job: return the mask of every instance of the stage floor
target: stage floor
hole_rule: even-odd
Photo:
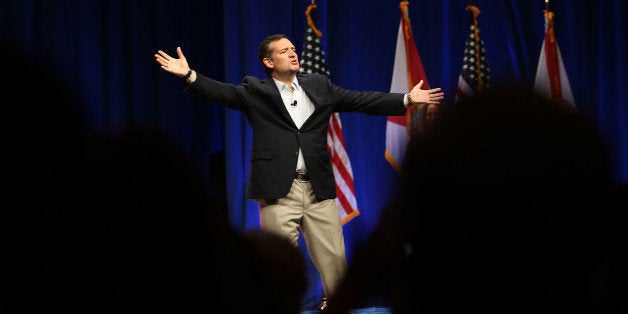
[[[371,307],[369,308],[363,308],[355,309],[353,310],[353,314],[392,314],[392,310],[388,308],[378,307]],[[301,314],[320,314],[320,312],[313,310],[315,311],[302,311]]]

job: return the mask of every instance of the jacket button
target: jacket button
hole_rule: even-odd
[[[294,153],[294,156],[298,156],[298,151]]]

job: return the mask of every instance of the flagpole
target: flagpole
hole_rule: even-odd
[[[311,11],[317,7],[316,3],[315,5],[315,0],[312,0],[310,5],[307,8],[305,12],[306,18],[307,18],[307,22],[310,27],[314,32],[317,37],[320,38],[322,37],[322,33],[316,26],[311,16]]]
[[[471,4],[469,4],[465,9],[472,12],[473,19],[474,31],[475,36],[474,36],[476,47],[480,47],[480,41],[478,19],[480,12],[479,8]],[[480,92],[484,90],[484,85],[483,78],[481,74],[482,69],[481,68],[481,59],[480,55],[481,53],[480,49],[477,49],[475,58],[476,62],[476,76],[478,81],[477,83],[477,87]]]

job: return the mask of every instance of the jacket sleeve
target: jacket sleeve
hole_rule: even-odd
[[[184,92],[186,92],[196,96],[204,100],[221,104],[229,108],[237,110],[243,110],[247,93],[245,87],[241,85],[236,85],[224,83],[207,77],[197,73],[197,79],[193,82],[185,85]]]
[[[334,111],[339,112],[359,112],[371,115],[404,115],[406,111],[406,107],[403,102],[404,94],[400,93],[392,93],[373,91],[357,91],[345,89],[335,85],[325,76],[325,89],[328,91],[331,98],[330,100],[334,105]]]

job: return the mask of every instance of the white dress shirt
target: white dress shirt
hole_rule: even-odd
[[[297,81],[296,76],[291,84],[293,91],[290,90],[290,86],[274,78],[273,79],[279,90],[282,100],[294,123],[300,129],[304,123],[314,111],[315,108],[313,103],[305,93]],[[300,147],[296,169],[297,172],[302,172],[306,171],[306,166],[302,154],[301,148]]]

